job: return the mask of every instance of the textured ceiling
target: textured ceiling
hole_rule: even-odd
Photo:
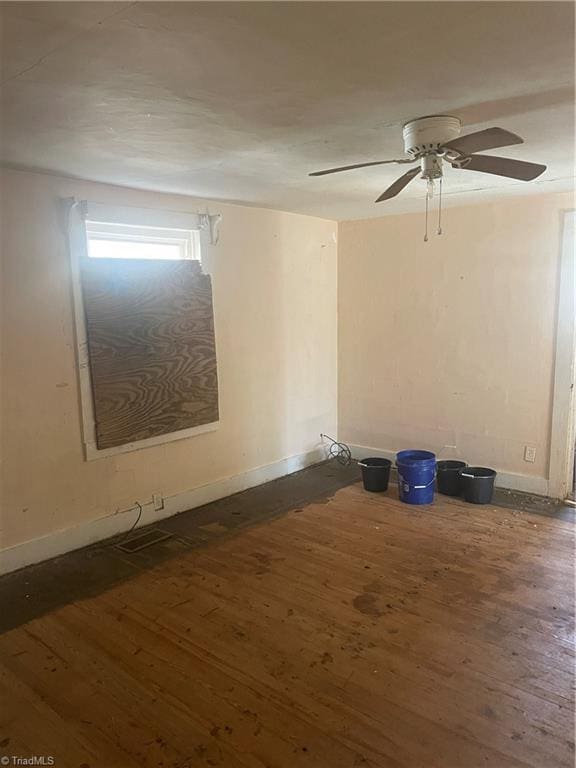
[[[460,116],[468,133],[494,124],[521,134],[527,143],[494,153],[545,163],[549,170],[535,182],[524,183],[471,172],[449,170],[444,187],[446,204],[461,204],[519,194],[570,189],[574,172],[574,4],[550,2],[386,2],[138,3],[19,2],[2,4],[2,163],[135,187],[234,201],[341,219],[421,209],[424,183],[416,181],[396,200],[374,205],[377,195],[406,169],[389,165],[324,178],[307,178],[309,171],[342,164],[402,156],[401,126],[407,119],[440,112]]]

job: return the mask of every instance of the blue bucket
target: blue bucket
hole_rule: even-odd
[[[429,504],[433,503],[436,472],[436,458],[434,453],[421,450],[406,450],[396,453],[396,459],[398,474],[399,497],[402,502],[414,505]]]

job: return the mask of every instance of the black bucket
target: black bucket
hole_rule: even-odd
[[[363,484],[365,490],[373,492],[381,492],[386,491],[388,487],[390,471],[392,463],[390,460],[382,458],[366,458],[359,461],[358,464],[361,468]]]
[[[492,499],[495,478],[497,474],[495,470],[483,467],[467,467],[460,471],[462,495],[464,500],[470,503],[479,504],[489,504]]]
[[[464,461],[449,460],[437,461],[437,489],[439,493],[451,496],[459,496],[461,491],[461,483],[460,470],[465,469],[467,465]]]

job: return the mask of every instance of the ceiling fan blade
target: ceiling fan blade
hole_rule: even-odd
[[[380,202],[392,198],[401,192],[407,185],[420,171],[420,167],[418,167],[409,170],[409,171],[400,177],[379,196],[375,202]]]
[[[527,181],[533,180],[542,174],[546,170],[546,166],[539,164],[507,158],[485,155],[474,155],[468,160],[466,160],[464,165],[460,166],[463,170],[471,170]],[[460,167],[456,165],[454,167]]]
[[[523,143],[523,139],[515,134],[500,128],[495,127],[459,137],[442,145],[442,148],[455,150],[463,154],[469,155],[476,152]]]
[[[408,159],[397,159],[381,161],[376,161],[356,164],[340,167],[310,173],[309,176],[320,176],[345,171],[361,168],[385,164],[397,163],[398,164],[410,163],[415,162],[416,159],[410,158]]]

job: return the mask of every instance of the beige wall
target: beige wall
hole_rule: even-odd
[[[25,173],[5,172],[3,176],[2,232],[3,290],[2,354],[4,459],[1,546],[6,547],[111,514],[159,492],[168,496],[317,448],[321,431],[336,431],[336,225],[330,221],[267,210],[211,203],[210,212],[223,214],[219,245],[206,253],[206,267],[212,274],[219,373],[221,424],[216,432],[91,462],[83,461],[69,261],[59,215],[59,197],[74,196],[112,204],[195,211],[204,210],[205,203],[190,198],[156,194]]]
[[[553,195],[446,210],[443,236],[422,243],[422,215],[406,215],[340,223],[337,265],[334,222],[255,208],[209,203],[210,212],[223,212],[220,244],[205,251],[205,266],[213,277],[221,411],[220,429],[212,433],[91,462],[83,460],[69,259],[59,216],[59,198],[71,196],[112,204],[196,211],[205,209],[205,201],[106,186],[42,175],[6,171],[2,179],[2,441],[4,445],[0,547],[7,547],[109,515],[157,492],[167,497],[316,448],[320,431],[336,433],[336,383],[339,389],[338,436],[353,444],[388,450],[418,446],[440,451],[444,445],[456,444],[462,458],[510,472],[547,477],[558,285],[561,211],[572,206],[571,195]],[[538,450],[534,465],[522,460],[525,444]],[[336,295],[338,282],[338,362],[336,344]]]
[[[444,218],[444,235],[423,242],[423,214],[414,214],[340,223],[339,230],[339,438],[354,444],[395,451],[403,448],[420,447],[440,452],[444,445],[457,445],[460,456],[472,463],[486,465],[508,472],[547,477],[548,469],[562,209],[574,206],[570,194],[556,194],[446,210]],[[523,461],[524,445],[534,446],[537,452],[535,464]]]

